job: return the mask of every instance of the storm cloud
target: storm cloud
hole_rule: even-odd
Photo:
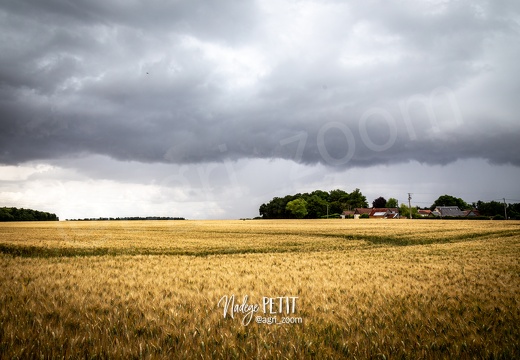
[[[520,128],[518,99],[519,5],[513,1],[348,2],[253,2],[249,1],[123,2],[79,1],[75,2],[55,1],[7,1],[0,5],[1,28],[0,57],[0,161],[5,164],[96,154],[123,160],[185,164],[246,158],[285,159],[307,164],[321,163],[332,166],[367,166],[415,160],[430,164],[445,164],[461,158],[482,158],[494,163],[520,165]]]

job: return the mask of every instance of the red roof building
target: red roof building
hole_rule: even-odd
[[[418,212],[419,215],[423,217],[428,217],[433,216],[432,211],[430,210],[423,210],[419,209]]]
[[[354,215],[361,215],[366,214],[371,218],[398,218],[399,216],[399,212],[398,208],[356,208],[354,212]]]

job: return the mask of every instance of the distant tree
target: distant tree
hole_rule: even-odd
[[[349,195],[348,193],[344,191],[339,189],[336,189],[329,192],[328,200],[329,202],[329,214],[336,213],[342,213],[348,206]]]
[[[473,203],[473,207],[474,207],[479,211],[480,215],[493,217],[497,215],[505,216],[504,207],[504,203],[497,201],[484,202],[479,200],[477,203]],[[511,204],[511,203],[506,206],[508,220],[509,219],[520,219],[520,203]]]
[[[14,217],[9,210],[10,209],[3,207],[5,208],[0,208],[0,221],[15,221]]]
[[[399,206],[399,214],[400,218],[409,218],[410,212],[410,211],[409,207],[405,204],[404,203]],[[413,207],[411,208],[412,214],[412,218],[421,218],[421,216],[419,215],[417,207]]]
[[[503,216],[504,214],[504,207],[503,203],[495,201],[486,202],[478,201],[476,205],[476,207],[480,214],[484,216],[492,216],[499,215]]]
[[[399,208],[399,214],[400,218],[408,218],[409,216],[409,210],[408,206],[407,206],[403,203],[402,203]]]
[[[330,190],[328,200],[331,202],[337,201],[340,202],[345,202],[348,200],[349,196],[349,194],[348,193],[344,191],[339,189],[336,189],[331,191]]]
[[[286,207],[286,211],[287,210],[293,214],[296,218],[301,218],[305,217],[308,213],[306,206],[307,206],[307,202],[302,198],[300,198],[291,201],[287,203]]]
[[[29,209],[19,208],[10,208],[4,207],[0,209],[0,221],[58,221],[59,219],[55,214]]]
[[[515,203],[517,204],[509,204],[507,208],[507,212],[509,220],[510,219],[514,219],[519,220],[520,218],[520,203]]]
[[[398,206],[398,200],[394,198],[389,198],[386,202],[386,207],[391,208],[397,208]]]
[[[326,201],[329,201],[329,193],[325,192],[327,191],[320,190],[316,190],[311,193],[307,195],[312,196],[316,196]]]
[[[335,202],[331,202],[327,205],[329,205],[328,210],[329,215],[335,213],[342,213],[345,209],[346,208],[345,204],[337,201],[333,201]]]
[[[364,208],[368,207],[368,202],[367,204],[366,198],[361,192],[360,190],[356,188],[353,192],[349,194],[347,202],[347,206],[351,209],[358,208]]]
[[[270,202],[266,204],[262,204],[260,207],[260,214],[263,218],[270,219],[281,219],[290,217],[286,210],[286,206],[288,202],[294,199],[292,196],[287,196],[283,198],[278,197],[274,197]]]
[[[441,196],[436,200],[435,201],[429,209],[433,211],[436,207],[441,206],[456,206],[461,210],[470,209],[471,207],[465,201],[460,198],[457,198],[453,196],[444,194],[446,195]]]
[[[383,197],[379,197],[372,202],[373,208],[385,208],[387,204],[387,202],[385,198]]]
[[[327,205],[328,205],[327,201],[321,198],[317,195],[312,195],[306,199],[306,204],[307,202],[306,208],[308,212],[308,214],[307,214],[309,218],[319,218],[325,215],[327,211]]]
[[[268,213],[269,209],[267,204],[263,203],[265,204],[260,205],[259,209],[259,213],[262,218],[266,218],[268,217]]]
[[[275,197],[269,202],[260,205],[259,210],[260,216],[265,219],[273,219],[294,218],[296,215],[286,206],[291,202],[298,199],[303,199],[306,203],[307,214],[303,217],[310,218],[319,218],[325,216],[328,208],[329,215],[337,214],[338,216],[345,210],[350,210],[355,208],[368,207],[366,199],[359,189],[355,189],[351,194],[339,189],[328,192],[318,190],[308,193],[289,195],[282,197]]]

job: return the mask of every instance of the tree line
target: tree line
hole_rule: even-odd
[[[355,189],[351,194],[339,189],[328,192],[319,190],[308,193],[301,193],[279,197],[275,197],[270,201],[261,205],[259,209],[260,216],[265,219],[277,219],[306,218],[311,219],[329,217],[338,217],[343,211],[369,207],[366,198],[359,189]],[[415,206],[410,209],[406,203],[399,204],[397,199],[393,198],[386,199],[381,196],[372,201],[372,208],[399,208],[400,217],[409,217],[411,209],[413,218],[421,218],[418,210],[433,210],[440,206],[456,206],[461,210],[470,210],[477,209],[481,219],[506,219],[520,219],[520,203],[513,204],[496,201],[485,202],[480,200],[469,204],[462,199],[454,196],[445,194],[436,199],[431,206],[422,208]]]
[[[520,203],[508,203],[505,207],[503,202],[494,201],[486,202],[479,201],[474,204],[476,209],[479,210],[480,214],[484,216],[491,216],[498,219],[503,216],[507,216],[508,219],[513,219],[520,220]]]
[[[153,216],[149,216],[147,217],[115,217],[117,218],[109,217],[88,218],[78,219],[65,219],[68,221],[126,221],[141,220],[139,221],[146,220],[185,220],[185,218],[183,217],[167,217]]]
[[[310,193],[299,193],[282,197],[275,197],[270,201],[261,205],[259,209],[260,216],[265,219],[313,218],[334,217],[338,217],[344,210],[364,207],[368,206],[366,198],[358,188],[350,193],[340,189],[336,189],[328,192],[321,190],[316,190]]]
[[[17,221],[57,221],[60,219],[55,215],[57,214],[40,211],[29,209],[10,207],[2,207],[0,210],[0,222]]]

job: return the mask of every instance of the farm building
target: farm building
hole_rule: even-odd
[[[348,218],[353,218],[355,213],[354,211],[343,211],[341,215],[339,216],[343,219]]]
[[[465,215],[463,216],[470,217],[475,217],[480,216],[480,212],[476,209],[471,209],[473,210],[467,210],[463,211]]]
[[[368,208],[355,208],[354,213],[354,215],[361,215],[365,214],[370,215],[372,209]]]
[[[368,215],[372,218],[382,218],[389,219],[398,218],[399,216],[399,212],[398,208],[373,208],[370,214]]]
[[[423,210],[419,209],[418,212],[419,215],[423,217],[429,217],[433,216],[433,214],[431,210]]]
[[[353,211],[345,211],[339,216],[343,219],[348,218],[359,218],[361,215],[366,214],[371,218],[392,219],[399,219],[399,208],[357,208]],[[425,209],[426,210],[419,209],[418,214],[422,217],[472,217],[481,216],[477,209],[461,211],[457,206],[441,206],[436,208],[433,211]]]
[[[367,214],[371,218],[385,218],[383,219],[392,218],[399,218],[399,213],[398,208],[356,208],[353,213],[354,218],[358,218],[360,215]],[[345,213],[351,213],[344,210],[343,214],[348,215]],[[348,217],[342,215],[342,218]]]
[[[456,206],[442,206],[440,207],[436,207],[433,213],[437,216],[444,217],[462,217],[466,214],[462,211]]]

